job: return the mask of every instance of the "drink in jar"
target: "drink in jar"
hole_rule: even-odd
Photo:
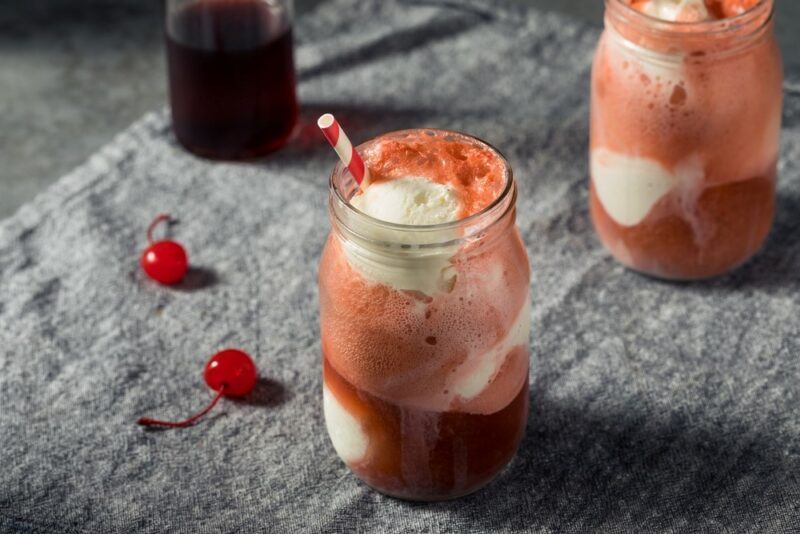
[[[330,206],[332,230],[321,259],[319,278],[323,364],[323,403],[328,432],[338,454],[361,480],[385,494],[412,500],[439,500],[463,496],[485,485],[511,460],[523,435],[528,412],[529,333],[530,329],[529,268],[526,252],[515,224],[516,187],[508,164],[496,150],[475,138],[448,131],[422,129],[389,133],[359,146],[371,179],[360,188],[340,164],[331,177]]]
[[[760,249],[772,225],[775,206],[775,190],[782,102],[782,72],[780,55],[773,32],[773,1],[765,0],[606,0],[605,30],[597,48],[592,75],[591,102],[590,207],[595,229],[606,248],[624,265],[647,274],[668,279],[699,279],[722,274],[745,262]]]

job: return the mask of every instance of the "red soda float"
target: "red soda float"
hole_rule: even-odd
[[[442,500],[469,494],[488,483],[512,459],[523,435],[528,415],[528,389],[530,314],[528,258],[515,223],[516,188],[509,165],[499,153],[484,142],[462,134],[442,130],[420,129],[385,134],[358,147],[368,174],[360,186],[343,164],[336,167],[330,180],[331,233],[322,256],[319,274],[325,417],[329,434],[337,453],[360,479],[385,494],[412,500]]]

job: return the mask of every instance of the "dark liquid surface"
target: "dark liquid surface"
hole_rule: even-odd
[[[174,13],[168,22],[167,45],[173,127],[178,140],[189,150],[199,155],[212,158],[233,159],[259,156],[278,148],[286,142],[296,122],[298,110],[296,101],[292,33],[288,22],[272,13],[263,2],[252,0],[209,0],[192,4]]]

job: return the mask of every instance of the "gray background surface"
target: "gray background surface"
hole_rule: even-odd
[[[155,0],[0,0],[0,165],[0,219],[9,215],[19,206],[82,161],[119,131],[146,111],[163,105],[166,99],[165,71],[161,33],[163,13],[162,2]],[[800,64],[800,1],[778,0],[778,32],[789,68],[796,71]],[[602,0],[516,0],[519,4],[532,6],[543,11],[559,12],[597,27],[602,25]],[[303,17],[324,0],[297,0],[297,14]],[[309,36],[299,34],[300,42]]]
[[[263,161],[249,164],[209,164],[175,146],[163,111],[151,113],[0,226],[0,531],[24,532],[486,532],[797,532],[800,528],[800,242],[800,96],[795,69],[787,81],[777,220],[767,245],[757,258],[732,274],[707,283],[665,284],[624,271],[598,244],[588,219],[586,174],[588,70],[598,28],[532,9],[487,9],[487,2],[338,0],[318,7],[300,20],[298,31],[306,37],[297,50],[304,127],[288,147]],[[335,111],[356,142],[390,129],[430,124],[472,132],[504,150],[520,183],[518,221],[533,265],[532,411],[522,449],[507,471],[483,491],[452,503],[412,504],[385,498],[357,482],[333,453],[321,419],[319,346],[315,265],[328,228],[325,210],[326,175],[336,160],[312,124],[321,111]],[[215,414],[190,430],[146,432],[132,424],[139,415],[180,418],[210,398],[199,374],[207,356],[226,345],[249,350],[263,376],[253,396],[242,402],[224,401]],[[162,210],[176,213],[182,221],[172,232],[188,247],[194,269],[183,286],[167,290],[143,279],[137,265],[148,221]]]

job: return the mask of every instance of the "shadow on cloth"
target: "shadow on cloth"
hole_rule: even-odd
[[[199,267],[191,266],[187,272],[183,280],[175,286],[175,289],[187,292],[197,291],[209,288],[215,286],[220,282],[220,278],[215,270],[207,267],[197,266]]]
[[[380,106],[344,104],[335,102],[326,103],[320,102],[302,103],[297,126],[287,145],[279,150],[264,157],[250,162],[256,165],[280,169],[288,163],[301,159],[311,167],[316,165],[318,159],[321,166],[325,160],[326,176],[322,178],[327,183],[327,172],[332,170],[338,159],[317,126],[317,119],[325,113],[333,113],[355,146],[380,134],[394,130],[418,127],[425,117],[434,115],[434,111],[423,108],[404,108],[394,109]]]
[[[787,465],[793,460],[785,459],[774,439],[728,422],[700,428],[686,417],[675,414],[668,420],[641,410],[622,409],[599,413],[583,407],[564,405],[554,401],[534,399],[526,435],[514,461],[495,481],[481,491],[460,500],[428,504],[407,503],[407,507],[422,508],[466,516],[470,523],[487,529],[498,527],[526,529],[532,526],[521,521],[533,511],[540,519],[536,524],[555,528],[571,525],[587,533],[604,523],[644,525],[653,520],[652,529],[666,522],[680,524],[677,520],[705,522],[718,513],[724,518],[725,510],[747,509],[754,494],[763,494],[764,488],[776,485],[776,478],[796,471],[797,465]]]
[[[490,13],[474,11],[465,12],[465,16],[457,17],[448,16],[436,18],[420,26],[390,32],[352,50],[345,50],[318,65],[299,70],[298,77],[301,83],[322,75],[330,75],[351,70],[362,64],[371,63],[394,56],[404,56],[414,49],[430,46],[437,41],[441,41],[470,30],[491,18]]]
[[[260,377],[251,393],[245,397],[232,399],[236,403],[266,408],[275,407],[285,403],[292,398],[291,394],[280,382],[264,377]]]

